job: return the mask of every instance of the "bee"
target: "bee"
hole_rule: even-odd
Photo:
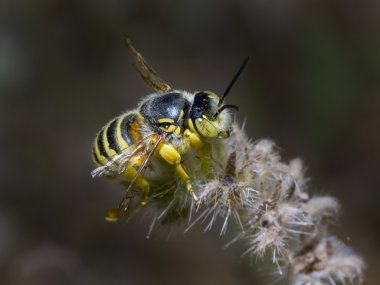
[[[188,192],[196,203],[199,200],[193,188],[192,181],[183,163],[183,157],[193,150],[201,150],[205,144],[212,144],[215,140],[227,138],[231,130],[233,119],[230,109],[238,110],[237,106],[223,103],[226,97],[248,61],[247,57],[221,97],[210,91],[199,91],[191,93],[186,91],[172,89],[169,85],[162,80],[132,45],[129,39],[126,39],[126,44],[133,60],[135,67],[145,81],[155,92],[142,100],[135,110],[128,111],[109,121],[99,132],[94,141],[92,152],[93,160],[97,168],[91,172],[93,177],[104,175],[114,177],[123,177],[129,185],[125,195],[118,208],[110,211],[106,219],[110,221],[115,221],[129,210],[133,197],[131,189],[134,184],[142,191],[142,198],[139,204],[143,206],[148,203],[151,186],[155,179],[151,170],[149,174],[146,169],[155,163],[161,165],[155,168],[157,172],[164,165],[175,169],[176,174],[184,183]]]

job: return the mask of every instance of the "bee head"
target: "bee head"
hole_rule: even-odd
[[[189,116],[189,126],[192,131],[198,133],[202,137],[206,139],[211,139],[221,137],[228,137],[232,121],[230,112],[222,112],[227,109],[230,108],[238,109],[238,107],[233,105],[226,105],[218,106],[221,98],[214,93],[209,91],[203,91],[195,93]]]
[[[224,98],[228,95],[230,90],[242,72],[248,61],[248,57],[247,57],[230,83],[221,97],[210,91],[203,91],[195,93],[192,106],[191,106],[188,123],[191,131],[196,132],[203,138],[208,139],[228,137],[232,126],[232,116],[230,112],[226,111],[228,109],[233,109],[238,110],[237,105],[228,104],[224,104]]]

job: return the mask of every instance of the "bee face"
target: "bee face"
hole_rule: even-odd
[[[231,127],[232,121],[230,113],[226,112],[221,112],[226,108],[220,108],[220,98],[216,94],[209,91],[204,91],[198,92],[194,95],[194,100],[190,111],[188,124],[190,129],[194,132],[198,133],[202,138],[207,139],[212,139],[220,137],[228,137]]]

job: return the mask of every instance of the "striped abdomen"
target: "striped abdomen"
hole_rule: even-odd
[[[110,160],[116,155],[119,154],[128,147],[141,140],[141,136],[139,131],[140,123],[137,117],[137,113],[128,113],[121,115],[110,121],[107,125],[103,127],[96,137],[94,142],[93,151],[93,160],[97,166],[101,166],[105,164]]]

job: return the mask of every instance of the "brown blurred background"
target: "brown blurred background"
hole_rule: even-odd
[[[219,231],[203,233],[203,227],[194,228],[189,234],[174,233],[167,239],[169,229],[158,229],[149,240],[145,239],[151,221],[136,216],[126,224],[108,224],[102,219],[106,209],[118,203],[122,187],[116,182],[90,178],[92,140],[99,129],[110,119],[124,110],[134,108],[142,97],[151,92],[132,67],[123,40],[123,34],[129,34],[135,45],[166,81],[179,90],[212,90],[222,94],[245,55],[251,56],[251,61],[227,100],[240,106],[239,121],[246,121],[247,132],[254,139],[269,137],[278,142],[285,160],[299,155],[305,161],[311,181],[311,192],[336,196],[343,206],[341,217],[334,231],[364,257],[368,263],[367,284],[379,284],[380,210],[380,2],[375,0],[356,1],[352,0],[299,1],[293,0],[214,1],[206,0],[178,1],[94,1],[2,0],[0,6],[0,284],[217,284],[266,284],[272,279],[268,264],[258,261],[239,258],[243,249],[238,245],[221,250],[230,237],[219,238]]]

